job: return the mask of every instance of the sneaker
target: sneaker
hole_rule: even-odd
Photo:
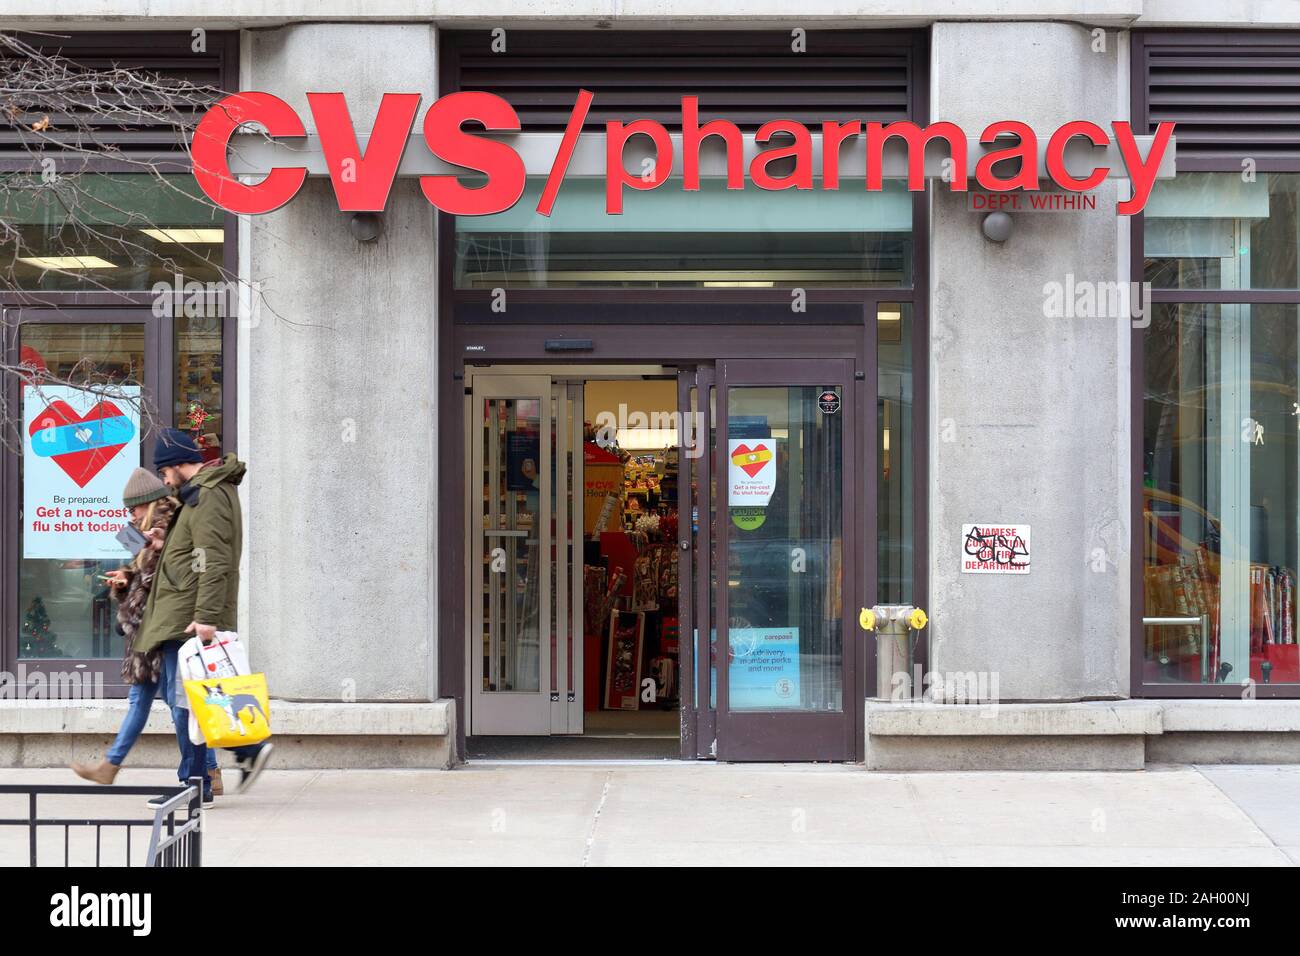
[[[201,805],[203,809],[212,809],[215,805],[215,795],[213,791],[209,789],[204,792],[202,799]]]
[[[242,772],[236,791],[241,794],[247,792],[253,785],[264,769],[273,750],[273,744],[268,742],[264,744],[249,761],[239,761],[238,764]]]

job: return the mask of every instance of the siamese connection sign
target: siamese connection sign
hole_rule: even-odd
[[[968,132],[952,122],[936,122],[923,127],[906,120],[886,123],[852,119],[819,123],[821,154],[815,149],[814,130],[795,120],[775,119],[760,125],[753,140],[762,149],[746,163],[742,129],[724,118],[700,123],[698,96],[681,96],[681,134],[676,138],[663,123],[651,119],[608,120],[604,128],[606,214],[622,214],[625,192],[660,189],[679,168],[681,189],[699,191],[701,142],[714,136],[725,145],[727,189],[743,190],[749,182],[761,190],[838,190],[842,173],[870,191],[883,190],[885,145],[896,138],[907,145],[907,189],[922,192],[926,187],[926,147],[933,142],[945,143],[950,168],[943,178],[954,193],[968,191]],[[527,171],[523,155],[498,135],[521,132],[519,116],[506,100],[488,92],[462,91],[436,99],[424,114],[421,127],[426,149],[454,171],[418,176],[422,193],[437,209],[453,215],[480,216],[509,211],[524,194]],[[983,127],[978,142],[991,147],[976,162],[973,179],[988,194],[1039,189],[1044,178],[1068,192],[1085,193],[1099,186],[1110,175],[1110,167],[1095,160],[1089,169],[1070,171],[1065,160],[1066,147],[1078,138],[1097,148],[1115,146],[1133,192],[1117,204],[1118,215],[1134,215],[1145,207],[1173,134],[1174,123],[1159,122],[1145,157],[1129,122],[1115,120],[1108,129],[1090,121],[1070,120],[1052,132],[1041,151],[1037,133],[1027,123],[1003,119]],[[270,139],[302,139],[308,136],[302,118],[287,102],[267,92],[248,91],[227,96],[206,112],[192,140],[193,173],[201,189],[217,206],[238,214],[269,213],[289,202],[303,185],[309,170],[288,157],[256,183],[242,182],[231,170],[228,153],[235,133],[245,126],[259,127]],[[422,99],[420,93],[385,93],[362,149],[343,92],[308,92],[306,98],[339,208],[345,212],[382,212],[415,126]],[[550,216],[592,107],[594,93],[579,90],[535,210],[538,215]],[[635,137],[647,138],[654,151],[642,170],[628,171],[623,151]],[[866,153],[851,164],[840,161],[843,146],[863,141]]]
[[[1026,524],[1018,525],[988,524],[963,524],[962,529],[962,572],[988,574],[1028,574],[1030,570],[1030,526]]]

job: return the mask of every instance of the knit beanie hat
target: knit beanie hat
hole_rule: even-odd
[[[150,503],[163,498],[172,493],[170,488],[152,473],[145,469],[137,467],[132,473],[125,487],[123,494],[123,503],[127,508]]]
[[[172,428],[164,428],[159,432],[155,448],[154,459],[155,471],[164,467],[190,463],[200,463],[204,460],[192,436],[182,431]]]

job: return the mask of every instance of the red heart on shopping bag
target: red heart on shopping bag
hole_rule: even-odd
[[[105,419],[121,417],[123,413],[110,401],[100,401],[83,415],[78,413],[62,399],[56,399],[35,417],[28,431],[35,442],[37,435],[47,429],[96,422]],[[124,448],[125,444],[115,444],[51,456],[51,460],[57,464],[79,487],[83,488]]]

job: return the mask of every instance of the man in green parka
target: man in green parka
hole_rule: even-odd
[[[193,776],[206,779],[206,746],[189,743],[187,701],[177,697],[178,650],[193,635],[209,643],[218,631],[236,630],[240,558],[242,551],[242,512],[237,490],[247,468],[233,453],[206,463],[191,435],[176,429],[165,429],[159,434],[155,452],[155,469],[182,502],[166,534],[155,578],[134,647],[142,653],[160,645],[163,650],[161,681],[164,697],[173,715],[181,758],[178,775],[183,783]],[[268,742],[232,749],[242,772],[237,791],[246,791],[265,767],[273,746]]]

